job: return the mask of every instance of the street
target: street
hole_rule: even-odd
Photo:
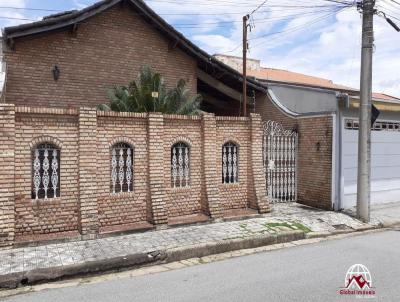
[[[65,288],[52,289],[11,297],[3,301],[51,302],[78,301],[82,302],[91,301],[213,301],[357,301],[361,301],[353,296],[340,296],[338,292],[344,285],[347,269],[354,264],[363,264],[369,269],[376,294],[374,301],[397,301],[400,296],[399,280],[400,258],[400,231],[394,230],[371,233],[334,240],[329,240],[318,243],[293,247],[256,254],[160,273]]]

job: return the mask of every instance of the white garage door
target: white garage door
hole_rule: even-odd
[[[371,172],[371,203],[379,203],[396,202],[400,201],[400,122],[389,122],[377,121],[371,135],[371,157],[372,161]],[[358,122],[354,120],[346,120],[344,124],[342,151],[343,150],[344,199],[342,204],[343,208],[349,208],[356,205],[357,187],[357,164],[358,158],[357,154],[358,146]]]

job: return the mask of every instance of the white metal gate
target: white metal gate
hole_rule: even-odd
[[[263,147],[263,159],[267,191],[267,195],[272,202],[292,202],[297,201],[297,160],[298,138],[297,132],[290,130],[285,130],[281,124],[274,121],[268,121],[264,124]]]

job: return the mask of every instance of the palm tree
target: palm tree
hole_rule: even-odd
[[[195,115],[201,113],[200,106],[202,98],[200,94],[191,95],[190,90],[186,87],[186,83],[183,79],[179,80],[175,88],[167,90],[163,77],[158,73],[154,73],[149,67],[145,67],[140,71],[137,83],[133,80],[128,87],[124,86],[119,86],[115,87],[109,91],[108,95],[110,99],[110,104],[103,104],[98,106],[98,110],[109,111],[132,112],[159,112],[169,114]],[[158,97],[153,97],[154,92],[158,93]]]

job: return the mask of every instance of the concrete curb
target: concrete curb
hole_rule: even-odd
[[[166,262],[172,262],[192,258],[201,257],[233,251],[237,250],[253,248],[275,244],[305,239],[305,233],[301,231],[290,231],[284,232],[275,235],[267,234],[248,238],[227,240],[222,242],[199,244],[166,250]]]
[[[58,280],[64,278],[123,269],[139,267],[152,264],[167,263],[183,260],[196,257],[201,257],[243,249],[253,248],[304,239],[306,235],[301,231],[287,231],[275,235],[267,234],[248,238],[234,239],[212,243],[198,244],[160,251],[156,251],[149,253],[140,253],[119,257],[86,262],[85,263],[32,270],[24,272],[13,273],[0,276],[0,288],[15,288],[22,285],[33,284]]]
[[[395,227],[400,226],[400,221],[396,219],[383,219],[381,222],[382,227],[386,228],[391,227]]]
[[[8,274],[0,276],[0,288],[15,288],[21,285],[35,284],[41,282],[58,280],[62,278],[108,271],[130,267],[134,267],[163,261],[166,257],[165,252],[160,252],[145,253],[139,253],[125,256],[99,260],[86,262],[85,263],[62,266],[47,268],[35,269],[28,271]]]
[[[0,275],[0,288],[16,288],[20,286],[39,283],[54,281],[70,277],[114,271],[130,268],[135,268],[157,264],[161,264],[184,260],[192,258],[197,258],[239,250],[248,249],[306,239],[323,238],[340,234],[354,233],[373,230],[382,227],[364,226],[354,230],[338,230],[330,232],[311,232],[307,234],[300,230],[287,231],[275,234],[265,234],[252,237],[226,240],[192,245],[146,253],[138,253],[125,256],[98,260],[78,264],[39,269],[34,269],[29,271]]]

